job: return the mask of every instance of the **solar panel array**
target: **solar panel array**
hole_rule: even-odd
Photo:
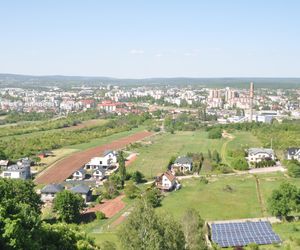
[[[251,243],[255,243],[261,245],[265,244],[280,243],[281,241],[278,235],[273,232],[272,228],[270,223],[266,221],[261,221],[257,222],[247,222],[225,223],[214,223],[211,225],[212,237],[212,241],[222,247],[246,246]]]

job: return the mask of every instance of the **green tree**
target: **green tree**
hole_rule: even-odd
[[[203,250],[207,249],[205,242],[203,226],[204,228],[204,222],[201,218],[198,212],[194,209],[187,209],[183,216],[182,221],[182,226],[186,244],[186,249],[191,250]]]
[[[128,181],[125,186],[125,187],[124,191],[126,195],[129,199],[133,199],[137,197],[138,196],[140,192],[139,188],[135,185],[133,181]]]
[[[84,206],[84,202],[83,198],[79,195],[75,194],[68,190],[63,190],[57,194],[53,202],[53,208],[58,214],[61,220],[65,222],[70,223],[78,222],[80,218],[80,213]]]
[[[144,180],[144,176],[140,171],[136,171],[132,173],[131,178],[134,182],[138,184],[143,182]]]
[[[235,158],[232,162],[232,167],[237,170],[247,170],[249,168],[248,165],[248,164],[245,158]]]
[[[271,197],[268,200],[268,206],[269,210],[273,215],[286,218],[291,212],[295,211],[299,211],[300,207],[300,191],[295,185],[285,182],[280,185],[279,189],[275,189],[272,193]]]
[[[103,183],[104,190],[103,195],[103,197],[107,199],[111,199],[117,195],[119,194],[117,187],[118,180],[120,180],[120,177],[117,175],[115,175],[117,178],[116,179],[112,178],[114,175],[111,175],[107,181]]]
[[[212,154],[212,158],[216,163],[220,163],[221,162],[221,158],[219,153],[215,150],[214,150]]]
[[[208,149],[208,159],[212,159],[212,156],[211,151],[212,150]]]
[[[119,231],[118,234],[122,247],[122,249],[127,250],[137,249],[146,250],[150,249],[179,250],[184,249],[184,238],[183,233],[179,224],[174,221],[172,217],[166,216],[162,217],[156,215],[154,210],[152,206],[145,200],[141,200],[137,205],[134,210],[129,216]]]
[[[0,202],[0,249],[6,249],[11,250],[16,249],[25,250],[30,249],[37,250],[50,249],[87,250],[98,249],[92,240],[90,239],[76,227],[71,226],[64,224],[56,224],[52,225],[41,221],[40,215],[41,201],[39,196],[34,189],[34,185],[31,181],[4,179],[0,179],[0,191],[1,195]]]
[[[99,249],[95,244],[93,240],[84,233],[76,226],[62,223],[51,225],[47,223],[43,223],[39,233],[41,247],[36,249],[55,249],[78,250],[94,250]],[[31,247],[30,249],[35,249]]]
[[[123,151],[119,151],[118,155],[118,159],[117,159],[119,167],[118,165],[118,171],[121,178],[121,184],[123,189],[126,178],[126,170],[125,159]]]
[[[219,128],[213,128],[209,130],[208,134],[208,138],[211,139],[218,139],[222,138],[222,130]]]
[[[154,188],[149,189],[145,192],[144,197],[144,198],[151,206],[155,208],[160,206],[161,205],[162,197],[160,190],[154,187]]]
[[[288,164],[288,172],[289,176],[293,177],[294,178],[299,178],[300,176],[300,164],[297,162],[292,162]]]

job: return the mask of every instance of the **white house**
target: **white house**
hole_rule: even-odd
[[[64,188],[62,185],[58,184],[48,184],[50,185],[46,185],[41,191],[41,200],[46,203],[47,202],[52,202],[55,197],[57,193],[61,192]]]
[[[174,163],[171,167],[171,170],[174,175],[176,172],[180,172],[184,173],[192,170],[192,164],[193,162],[191,157],[189,157],[181,156],[177,158]]]
[[[249,163],[255,163],[260,162],[264,160],[276,160],[275,154],[273,150],[274,149],[264,148],[252,148],[248,149],[248,156],[245,158],[247,159]]]
[[[173,175],[171,171],[168,171],[164,173],[156,178],[155,184],[157,188],[164,191],[168,191],[173,190],[173,189],[178,187],[179,185],[175,176],[176,175]]]
[[[105,169],[116,165],[117,161],[117,154],[115,151],[107,150],[109,151],[105,151],[102,157],[94,157],[86,164],[85,165],[85,169],[90,169],[95,170],[100,168],[104,168]]]
[[[300,161],[300,148],[288,148],[286,151],[286,159],[289,160],[296,160]]]
[[[3,178],[20,179],[28,179],[31,177],[31,173],[30,166],[26,165],[19,165],[15,164],[9,166],[2,172],[2,176]]]
[[[101,168],[97,169],[92,173],[92,175],[95,180],[101,180],[105,178],[105,170]]]
[[[84,180],[86,176],[86,170],[82,168],[74,172],[72,176],[73,180]]]

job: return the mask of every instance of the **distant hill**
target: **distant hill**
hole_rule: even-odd
[[[59,75],[43,76],[19,75],[15,74],[0,74],[0,87],[43,87],[52,86],[63,87],[79,86],[83,85],[90,86],[97,86],[110,84],[134,86],[151,85],[169,85],[180,86],[193,85],[211,87],[223,87],[227,86],[231,87],[242,88],[248,87],[248,84],[252,81],[254,82],[256,88],[300,88],[300,78],[223,78],[190,78],[186,77],[164,78],[127,79],[104,77],[96,77],[74,76],[61,76]]]

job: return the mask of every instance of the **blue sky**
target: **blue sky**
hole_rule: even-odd
[[[300,77],[300,0],[194,0],[124,0],[120,1],[112,0],[103,1],[99,0],[25,0],[0,0],[0,72],[40,75],[49,75],[54,74],[142,78],[147,77],[174,77],[178,76],[195,77]]]

